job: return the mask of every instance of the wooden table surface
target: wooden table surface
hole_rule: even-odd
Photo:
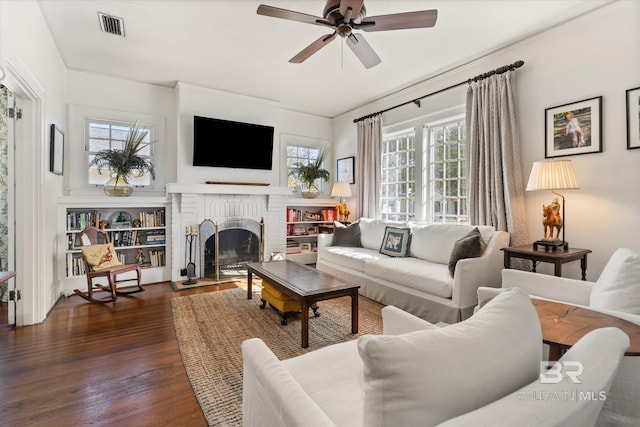
[[[590,331],[606,327],[618,327],[630,337],[630,345],[624,355],[629,356],[640,356],[640,325],[635,324],[617,317],[585,308],[572,305],[531,298],[538,314],[542,329],[543,341],[551,346],[549,360],[555,360],[551,355],[559,356]]]
[[[358,293],[359,285],[346,282],[336,277],[313,268],[290,260],[281,260],[268,262],[256,262],[247,264],[248,274],[247,299],[252,299],[252,275],[255,274],[268,281],[272,286],[300,303],[301,307],[301,347],[308,348],[309,308],[319,301],[346,296],[351,296],[352,334],[358,333]]]

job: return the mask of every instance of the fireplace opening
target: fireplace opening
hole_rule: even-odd
[[[201,257],[201,277],[210,278],[216,280],[223,280],[235,277],[247,275],[246,263],[261,261],[263,252],[263,223],[245,219],[229,220],[219,224],[215,224],[209,220],[204,220],[200,227]]]

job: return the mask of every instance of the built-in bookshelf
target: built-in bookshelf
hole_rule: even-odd
[[[317,238],[319,234],[333,233],[334,227],[334,221],[338,220],[338,214],[336,208],[337,201],[332,199],[320,199],[290,198],[288,202],[286,213],[286,257],[292,260],[307,264],[312,264],[316,262],[317,256]]]
[[[59,265],[64,288],[83,286],[75,281],[79,279],[85,280],[85,272],[82,260],[80,236],[82,230],[88,226],[92,226],[102,229],[108,236],[116,251],[120,263],[125,264],[139,263],[143,269],[143,283],[148,283],[169,280],[169,273],[166,268],[169,251],[168,245],[167,216],[168,209],[164,198],[153,198],[155,203],[148,203],[147,198],[107,198],[92,203],[76,201],[61,206],[61,216],[64,222],[61,244],[65,247],[59,252],[65,254]]]

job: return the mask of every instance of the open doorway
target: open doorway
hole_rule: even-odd
[[[0,85],[0,271],[14,270],[14,249],[13,244],[14,240],[13,193],[13,157],[14,121],[16,112],[14,96],[5,86]],[[0,324],[15,324],[15,310],[10,308],[9,291],[15,289],[14,278],[0,285]]]

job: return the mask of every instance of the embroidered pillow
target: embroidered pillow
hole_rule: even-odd
[[[448,265],[451,276],[453,277],[457,263],[460,259],[479,257],[483,252],[486,247],[486,244],[482,238],[478,228],[477,227],[463,237],[455,242],[453,249],[451,253],[449,263]]]
[[[87,263],[92,270],[97,271],[111,267],[121,265],[114,248],[112,244],[108,243],[109,244],[100,244],[85,246],[81,247],[82,254]]]
[[[409,228],[402,228],[386,226],[381,247],[380,248],[379,252],[386,255],[394,257],[406,257],[409,252],[410,238],[411,236]]]
[[[334,222],[334,231],[332,243],[332,246],[353,247],[362,247],[361,242],[361,234],[359,224],[357,221],[347,226],[339,222]]]

